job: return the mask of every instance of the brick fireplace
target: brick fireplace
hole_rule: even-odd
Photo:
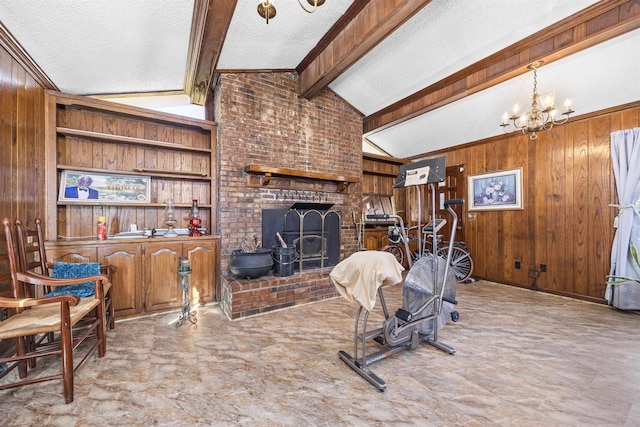
[[[292,72],[275,73],[233,73],[221,74],[214,90],[214,116],[218,124],[219,174],[219,228],[222,236],[221,249],[222,280],[219,295],[222,309],[230,318],[235,319],[338,296],[329,277],[332,266],[305,269],[287,277],[276,277],[271,274],[252,280],[234,278],[227,269],[232,250],[239,249],[244,238],[262,235],[262,211],[269,209],[286,211],[294,204],[317,200],[330,205],[339,215],[339,260],[358,250],[357,237],[352,213],[360,211],[362,189],[359,182],[343,185],[330,179],[321,179],[305,176],[304,172],[325,173],[334,175],[361,176],[362,166],[362,115],[328,89],[311,100],[297,97],[298,76]],[[275,176],[265,180],[244,172],[248,165],[259,165],[303,172],[290,176]]]

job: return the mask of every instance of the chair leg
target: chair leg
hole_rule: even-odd
[[[62,372],[65,402],[68,404],[72,402],[74,398],[74,376],[73,355],[72,334],[70,325],[66,324],[61,327],[61,340]]]
[[[34,336],[25,337],[27,345],[27,351],[30,353],[35,352],[37,349],[37,341],[38,337],[34,335]],[[28,359],[28,369],[34,369],[36,366],[36,358],[34,357],[35,358]]]
[[[116,329],[115,328],[114,306],[114,302],[112,294],[112,288],[110,288],[107,296],[108,298],[108,303],[107,312],[109,321],[108,322],[108,326],[110,330]]]
[[[16,338],[16,352],[17,356],[23,356],[27,354],[31,346],[28,341],[29,337],[24,336]],[[31,363],[30,360],[25,359],[18,362],[18,366],[19,378],[25,378],[27,375],[27,362]]]
[[[97,305],[97,315],[100,320],[97,330],[97,338],[99,341],[98,353],[99,357],[103,357],[106,353],[106,317],[104,301]]]

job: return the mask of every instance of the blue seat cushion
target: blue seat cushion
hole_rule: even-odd
[[[96,262],[78,263],[56,262],[50,277],[57,278],[78,278],[96,275],[100,275],[100,264]],[[85,282],[83,283],[61,286],[56,287],[54,290],[46,295],[47,297],[66,294],[71,294],[76,295],[81,298],[91,296],[95,294],[95,282]]]

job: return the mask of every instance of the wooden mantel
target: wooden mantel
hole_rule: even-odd
[[[244,170],[247,174],[259,176],[261,185],[266,186],[271,182],[271,178],[272,176],[313,180],[335,182],[339,192],[345,192],[349,183],[356,183],[360,181],[360,177],[351,177],[347,176],[315,172],[284,168],[279,168],[257,165],[247,165]]]

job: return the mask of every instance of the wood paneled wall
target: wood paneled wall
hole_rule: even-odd
[[[36,217],[44,215],[44,134],[42,118],[44,114],[44,91],[40,86],[27,72],[5,49],[0,47],[0,219],[5,217],[13,220],[19,218],[32,224]],[[7,290],[0,284],[0,292]]]
[[[475,277],[526,287],[532,285],[529,269],[540,270],[540,264],[546,264],[548,271],[540,273],[536,283],[539,289],[589,300],[603,302],[607,276],[610,266],[610,252],[614,234],[612,224],[617,211],[608,205],[616,203],[617,198],[610,154],[610,132],[640,126],[640,102],[575,119],[566,124],[538,134],[538,138],[535,142],[518,132],[484,141],[480,141],[437,153],[447,155],[447,165],[464,164],[466,176],[523,167],[524,210],[514,211],[488,211],[475,212],[475,219],[467,218],[465,234],[475,262]],[[522,269],[515,269],[515,261],[521,261]]]

